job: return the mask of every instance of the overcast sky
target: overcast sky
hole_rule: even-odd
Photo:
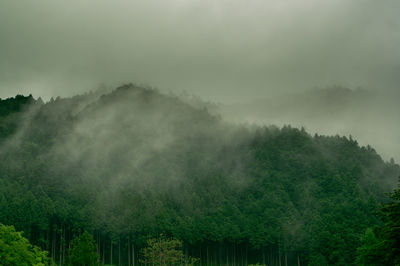
[[[60,95],[65,96],[93,88],[100,83],[115,85],[125,82],[147,83],[163,90],[180,91],[184,90],[210,100],[228,102],[247,100],[283,92],[338,84],[352,88],[360,86],[369,88],[393,90],[400,88],[400,1],[396,0],[323,0],[164,0],[124,1],[120,0],[32,1],[0,0],[0,97],[6,97],[21,93],[47,97]]]

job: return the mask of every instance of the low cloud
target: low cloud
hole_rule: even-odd
[[[283,91],[297,91],[316,86],[339,84],[350,87],[360,86],[382,90],[396,90],[399,84],[400,54],[397,48],[400,44],[399,25],[400,4],[396,1],[322,1],[310,0],[298,2],[293,0],[283,1],[183,1],[179,0],[165,1],[78,1],[58,2],[41,0],[37,1],[1,1],[0,6],[0,34],[2,38],[0,45],[0,97],[12,96],[18,93],[30,93],[47,98],[60,95],[65,96],[88,90],[103,82],[114,86],[129,81],[148,84],[172,91],[186,91],[214,101],[232,102],[279,94]]]

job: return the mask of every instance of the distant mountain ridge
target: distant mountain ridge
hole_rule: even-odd
[[[398,161],[400,157],[400,147],[397,143],[396,139],[400,138],[400,129],[397,123],[398,119],[397,115],[400,111],[400,107],[397,103],[398,96],[394,93],[374,91],[359,88],[354,90],[338,86],[322,89],[315,89],[302,92],[285,94],[280,96],[273,96],[269,98],[257,100],[251,102],[220,106],[220,112],[223,118],[229,121],[240,123],[246,122],[259,124],[284,126],[289,124],[298,127],[305,127],[309,132],[327,135],[352,135],[363,145],[373,145],[388,161],[392,156]]]

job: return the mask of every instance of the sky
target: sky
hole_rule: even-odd
[[[115,86],[128,82],[151,85],[165,91],[180,92],[185,91],[208,100],[230,103],[250,100],[283,93],[336,84],[352,88],[363,87],[379,90],[399,90],[400,74],[400,2],[396,0],[377,1],[373,0],[261,0],[153,0],[133,1],[113,0],[29,1],[1,0],[0,5],[0,97],[10,97],[18,93],[31,94],[37,97],[68,96],[95,88],[100,84]]]

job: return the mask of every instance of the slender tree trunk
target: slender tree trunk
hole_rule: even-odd
[[[236,266],[236,245],[234,242],[233,249],[233,266]]]
[[[268,264],[273,265],[272,249],[270,246],[268,249],[268,261],[267,259],[268,263]]]
[[[54,240],[53,242],[54,234],[54,229],[52,229],[50,238],[51,252],[51,258],[53,262],[54,260],[54,253],[53,246]]]
[[[200,265],[202,265],[202,255],[201,250],[202,252],[201,246],[200,244],[200,250],[199,255],[200,261]]]
[[[218,248],[218,265],[222,265],[222,256],[223,248],[222,243],[219,243]]]
[[[287,253],[285,251],[285,266],[288,266],[287,261]]]
[[[64,234],[63,241],[63,257],[62,262],[63,266],[65,264],[65,260],[66,254],[65,255],[66,243],[66,229],[64,224],[64,232],[63,236]]]
[[[271,247],[270,250],[271,264],[274,265],[278,265],[278,260],[276,260],[276,257],[275,259],[277,252],[274,247]]]
[[[96,251],[99,255],[100,251],[99,250],[100,248],[99,243],[99,239],[98,235],[99,237],[99,232],[96,232],[96,239],[95,237],[96,243]]]
[[[120,244],[121,240],[119,237],[118,251],[118,265],[120,266],[121,253]]]
[[[188,260],[188,250],[186,246],[185,247],[185,266],[187,266]]]
[[[101,250],[102,252],[101,247],[101,239],[100,232],[98,232],[98,236],[97,247],[98,253],[97,251],[98,255],[98,266],[99,264],[100,266],[102,253]]]
[[[61,227],[60,242],[60,247],[59,254],[60,252],[59,257],[59,265],[61,266],[62,264],[62,238],[63,232],[62,234],[63,230],[63,227]]]
[[[262,259],[264,266],[266,264],[265,257],[265,248],[263,248],[262,255]]]
[[[49,250],[49,242],[48,231],[45,231],[44,234],[44,241],[45,239],[44,244],[45,250]]]
[[[227,246],[226,251],[226,265],[229,266],[229,249]]]
[[[209,264],[209,254],[208,249],[208,245],[207,243],[206,250],[206,265],[208,266]]]
[[[245,254],[245,266],[249,265],[248,264],[248,247],[246,243]]]
[[[41,230],[39,234],[40,243],[40,247],[43,251],[44,247],[44,232],[42,231]]]
[[[57,230],[53,229],[52,245],[52,259],[54,262],[56,258],[55,257],[55,251],[56,247],[55,249],[56,235],[56,231]]]
[[[244,257],[243,252],[243,248],[242,246],[240,250],[241,260],[241,266],[245,265],[244,264]]]
[[[110,247],[111,245],[110,250],[110,262],[111,266],[113,262],[113,258],[112,254],[113,256],[112,250],[113,252],[113,242],[111,239],[111,243]]]
[[[217,264],[217,257],[218,259],[217,253],[218,249],[216,244],[214,244],[214,264],[212,265],[216,266]]]
[[[132,244],[132,266],[135,266],[135,244]]]
[[[103,240],[103,248],[102,261],[102,265],[106,264],[105,263],[105,242],[107,241]]]
[[[127,253],[128,257],[128,266],[131,266],[130,259],[130,238],[128,238],[128,246],[127,251],[128,255]]]
[[[160,265],[161,266],[162,260],[162,256],[160,256],[159,266]],[[160,248],[161,246],[161,239],[159,240],[160,244]]]
[[[297,256],[297,260],[298,264],[297,262],[298,266],[300,266],[300,259],[298,254]]]

